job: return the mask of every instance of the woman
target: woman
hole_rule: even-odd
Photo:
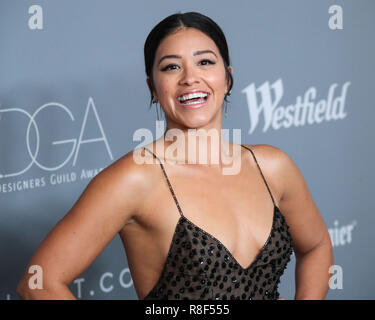
[[[29,290],[27,284],[29,276],[26,272],[17,289],[20,296],[26,299],[75,299],[67,286],[88,267],[117,233],[123,242],[137,295],[141,299],[278,299],[277,285],[294,249],[296,256],[296,299],[324,299],[328,289],[329,274],[328,269],[333,262],[332,249],[328,231],[312,199],[302,174],[284,151],[269,145],[233,145],[219,138],[219,142],[211,140],[206,145],[207,154],[220,154],[219,162],[214,164],[209,156],[209,164],[187,164],[185,154],[197,153],[198,148],[188,138],[189,129],[200,129],[221,132],[222,104],[229,94],[233,81],[227,45],[224,34],[214,21],[198,13],[191,12],[183,14],[173,14],[162,21],[150,32],[144,47],[147,81],[151,94],[151,101],[160,103],[166,116],[167,130],[162,137],[143,148],[130,152],[97,175],[90,183],[68,214],[60,221],[45,239],[29,263],[43,267],[43,290]],[[233,154],[234,161],[241,161],[240,170],[234,174],[222,174],[223,169],[229,168],[223,160],[230,148],[241,151]],[[156,146],[161,145],[178,149],[177,163],[172,163],[176,158]],[[177,141],[172,143],[166,134],[173,130],[179,132]],[[147,162],[142,164],[134,160],[141,155]]]

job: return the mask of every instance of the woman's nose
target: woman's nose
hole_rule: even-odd
[[[199,78],[197,73],[195,69],[191,67],[185,67],[182,73],[181,79],[180,80],[180,84],[183,85],[191,85],[195,83],[199,83]]]

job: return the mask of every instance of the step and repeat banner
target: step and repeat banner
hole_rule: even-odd
[[[91,179],[106,167],[140,144],[132,137],[139,128],[151,130],[154,140],[160,137],[155,105],[149,110],[150,95],[146,82],[143,48],[147,35],[158,22],[173,13],[196,11],[208,16],[218,23],[226,35],[233,72],[234,84],[228,105],[228,117],[223,119],[223,128],[241,130],[241,144],[270,144],[284,150],[296,163],[304,176],[314,200],[329,230],[334,252],[334,265],[327,299],[374,299],[375,280],[372,274],[375,255],[372,245],[374,238],[374,142],[375,42],[375,2],[371,0],[345,1],[250,0],[246,1],[145,1],[96,0],[34,1],[0,0],[0,299],[19,299],[15,289],[33,254],[48,233],[71,208]],[[137,299],[124,248],[118,234],[90,266],[69,287],[77,299]],[[295,258],[294,254],[279,284],[280,296],[293,300],[295,291]]]

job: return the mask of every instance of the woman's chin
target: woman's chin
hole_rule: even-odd
[[[193,117],[186,117],[183,122],[183,123],[187,128],[196,129],[207,127],[212,120],[212,117],[208,117],[207,115],[196,115]]]

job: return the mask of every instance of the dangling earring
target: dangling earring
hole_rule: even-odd
[[[228,117],[227,106],[227,101],[225,101],[224,112],[224,118],[227,118]],[[227,96],[230,96],[231,94],[231,89],[227,94]]]
[[[225,101],[224,112],[224,118],[227,118],[228,117],[227,108],[227,101]]]
[[[161,121],[161,107],[158,101],[156,106],[157,112],[157,120],[160,121]]]
[[[155,104],[156,104],[156,108],[157,118],[158,121],[161,121],[161,106],[160,108],[160,112],[158,106],[159,105],[159,101],[155,100],[151,101]]]

